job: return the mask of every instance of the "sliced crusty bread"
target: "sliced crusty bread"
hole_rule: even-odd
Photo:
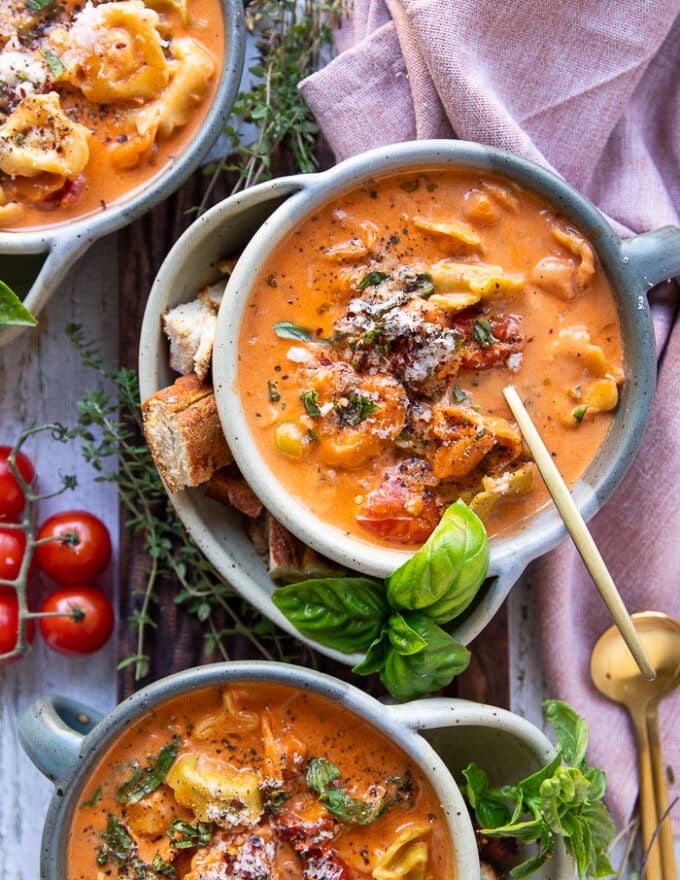
[[[142,404],[145,437],[155,463],[170,492],[176,492],[187,486],[196,486],[208,480],[215,470],[228,464],[233,460],[221,428],[212,386],[200,380],[194,373],[177,378],[174,384],[157,392]]]

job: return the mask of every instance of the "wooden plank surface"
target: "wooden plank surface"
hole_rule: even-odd
[[[139,329],[144,311],[145,297],[142,292],[148,291],[164,256],[193,218],[192,208],[201,203],[207,182],[203,175],[197,174],[172,198],[121,232],[120,263],[120,354],[122,363],[132,368],[137,366]],[[149,675],[141,681],[135,681],[133,666],[123,670],[119,680],[119,696],[126,696],[141,685],[160,676],[216,657],[206,658],[203,653],[203,628],[195,620],[180,612],[171,600],[174,586],[167,584],[158,591],[165,597],[162,606],[162,627],[149,636],[151,666]],[[473,659],[468,669],[445,693],[508,707],[510,702],[507,624],[507,612],[504,606],[487,629],[472,644]],[[125,585],[120,594],[120,619],[128,619],[139,603],[139,596],[135,593],[142,585],[146,561],[140,539],[121,529],[121,583]],[[348,667],[330,660],[290,639],[283,638],[286,656],[298,663],[325,671],[357,684],[377,696],[386,694],[376,676],[366,679],[352,675]],[[229,651],[233,659],[258,658],[250,642],[245,637],[235,637]],[[124,657],[135,654],[134,635],[128,627],[119,629],[119,656]],[[229,194],[230,182],[225,180],[212,192],[210,205]]]

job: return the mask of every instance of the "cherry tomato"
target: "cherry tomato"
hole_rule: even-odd
[[[0,528],[0,580],[15,580],[18,575],[26,548],[26,537],[23,531],[14,529]]]
[[[16,647],[18,637],[19,619],[18,602],[15,591],[8,587],[0,586],[0,654],[8,653]],[[26,632],[27,640],[30,644],[34,641],[35,629],[34,619],[30,619],[27,623]],[[20,655],[0,661],[3,665],[7,665],[21,659]]]
[[[111,542],[108,530],[102,521],[93,515],[84,511],[76,510],[56,514],[48,518],[39,529],[37,536],[38,540],[76,535],[73,544],[56,540],[37,546],[35,551],[38,564],[47,575],[62,584],[79,584],[86,583],[97,577],[106,567],[111,557]]]
[[[14,476],[9,466],[8,459],[12,448],[8,446],[0,446],[0,519],[16,519],[22,514],[25,503],[25,498],[21,487]],[[15,459],[17,468],[26,482],[31,483],[35,475],[34,467],[26,455],[19,452]]]
[[[108,641],[112,633],[114,624],[114,612],[110,601],[106,595],[96,588],[89,586],[68,586],[56,590],[49,595],[40,609],[41,613],[50,613],[59,612],[60,616],[38,618],[41,634],[46,644],[56,652],[68,655],[87,654],[97,651]],[[74,611],[78,613],[77,617],[71,616]]]

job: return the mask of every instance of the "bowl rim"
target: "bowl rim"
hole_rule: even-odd
[[[224,34],[222,67],[213,99],[194,137],[185,146],[177,157],[173,159],[147,183],[143,183],[133,191],[116,200],[100,213],[91,213],[71,221],[63,221],[37,228],[10,230],[0,230],[0,254],[40,254],[56,247],[79,242],[88,244],[130,223],[175,192],[198,167],[209,149],[214,144],[226,123],[239,87],[245,60],[245,38],[244,7],[241,0],[219,0],[222,16]],[[23,302],[30,309],[30,290]]]
[[[213,359],[214,390],[223,430],[241,473],[272,514],[309,546],[355,571],[379,577],[388,576],[414,552],[381,548],[326,523],[283,487],[263,459],[249,431],[238,391],[238,341],[240,321],[249,293],[249,285],[275,246],[289,230],[324,204],[375,175],[386,176],[414,167],[453,167],[480,170],[507,177],[538,194],[576,223],[594,246],[615,293],[621,322],[632,321],[630,314],[635,308],[634,323],[624,335],[624,363],[636,363],[636,372],[625,385],[615,422],[627,424],[612,453],[612,430],[571,492],[584,518],[591,518],[611,495],[625,473],[639,445],[651,408],[656,366],[651,317],[646,301],[641,309],[638,288],[628,270],[628,258],[622,253],[621,242],[601,212],[585,197],[552,172],[513,154],[471,142],[434,140],[403,143],[358,154],[321,173],[299,176],[300,189],[279,206],[253,235],[240,256],[229,279],[219,312]],[[516,578],[528,562],[556,546],[566,535],[564,524],[551,504],[509,534],[490,539],[490,576],[509,572]],[[593,481],[592,474],[603,467],[605,472]]]

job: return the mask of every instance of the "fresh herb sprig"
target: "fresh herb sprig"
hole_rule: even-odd
[[[344,653],[365,652],[365,657],[352,671],[364,675],[379,672],[382,683],[394,698],[407,700],[426,695],[447,685],[469,665],[470,652],[441,627],[463,612],[473,600],[485,579],[489,562],[488,539],[483,523],[461,500],[448,508],[436,529],[422,547],[384,582],[362,577],[313,579],[277,588],[272,597],[273,602],[301,633]]]
[[[316,152],[319,127],[298,89],[299,82],[318,68],[321,53],[331,44],[332,29],[339,21],[341,13],[347,5],[347,0],[303,0],[254,0],[246,10],[246,27],[257,36],[258,60],[249,69],[254,83],[238,94],[225,132],[230,140],[225,157],[207,170],[212,177],[199,212],[203,210],[220,175],[225,172],[236,173],[233,193],[274,176],[277,155],[285,153],[291,157],[295,170],[304,173],[316,171],[318,164]]]
[[[283,640],[273,624],[260,615],[225,583],[198,548],[175,513],[143,438],[138,381],[135,371],[124,368],[113,368],[102,360],[95,345],[87,342],[77,324],[67,327],[67,335],[80,354],[83,364],[91,369],[110,390],[88,391],[78,404],[79,424],[72,434],[81,440],[83,456],[98,473],[97,480],[114,482],[127,515],[126,526],[142,536],[148,562],[143,584],[138,591],[139,603],[130,620],[137,637],[136,651],[119,664],[120,670],[134,663],[136,680],[145,677],[150,669],[147,642],[149,631],[156,629],[155,611],[161,579],[168,576],[177,587],[173,601],[205,625],[205,654],[215,651],[225,660],[230,659],[228,643],[236,634],[246,638],[263,659],[287,659]]]
[[[517,839],[537,844],[537,853],[510,870],[510,877],[515,880],[531,876],[552,856],[558,838],[562,838],[567,850],[575,860],[579,878],[597,878],[610,876],[615,873],[607,854],[615,832],[614,824],[602,800],[607,785],[603,771],[588,764],[586,754],[588,735],[587,723],[566,703],[557,699],[544,702],[544,716],[556,731],[558,743],[556,757],[544,767],[513,785],[492,787],[485,770],[472,762],[463,772],[466,781],[463,790],[484,835]]]

